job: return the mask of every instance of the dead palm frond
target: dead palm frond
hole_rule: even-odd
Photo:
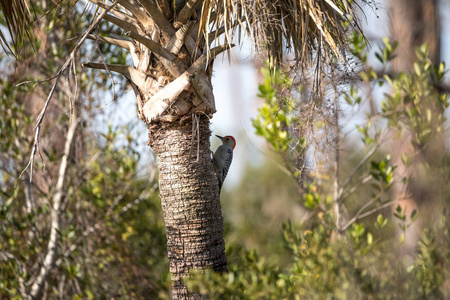
[[[242,37],[242,32],[248,36],[254,43],[255,48],[258,52],[265,51],[280,62],[284,53],[291,52],[297,61],[308,61],[312,53],[322,53],[327,54],[332,53],[342,58],[340,54],[345,43],[347,23],[360,31],[359,27],[353,8],[356,4],[346,0],[223,0],[204,0],[200,27],[203,33],[207,34],[212,29],[223,28],[226,42],[231,43],[235,33],[239,33],[238,38]],[[213,13],[215,17],[211,20]]]
[[[0,43],[3,49],[14,55],[16,54],[11,48],[12,45],[16,49],[18,44],[25,36],[31,37],[30,33],[28,29],[31,23],[30,12],[27,0],[0,0],[0,12],[1,16],[9,34],[9,38],[4,31],[0,30]]]
[[[28,0],[0,0],[0,24],[5,25],[6,29],[0,27],[0,45],[4,51],[12,55],[17,59],[25,40],[29,41],[29,45],[35,50],[33,41],[36,34],[35,28],[39,26],[39,22],[42,17],[50,13],[56,9],[60,9],[63,11],[59,15],[57,22],[61,22],[68,14],[69,10],[73,8],[77,4],[78,0],[60,0],[52,1],[48,8],[42,16],[36,15],[35,8],[36,2]]]

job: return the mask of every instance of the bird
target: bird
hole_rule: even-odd
[[[226,177],[232,162],[233,156],[233,151],[236,145],[236,141],[234,137],[229,135],[223,137],[218,135],[215,136],[222,140],[222,144],[218,147],[213,156],[213,163],[217,176],[219,184],[219,193],[220,193],[223,183]]]

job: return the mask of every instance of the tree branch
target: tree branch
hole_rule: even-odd
[[[339,202],[342,203],[352,194],[357,190],[363,185],[371,180],[373,177],[372,175],[368,175],[368,176],[361,180],[356,186],[352,187],[348,193],[344,195],[341,196],[341,198],[339,198]]]
[[[342,202],[342,197],[345,187],[349,184],[351,180],[357,172],[367,161],[379,148],[381,145],[381,143],[377,143],[363,158],[353,170],[351,174],[350,174],[342,185],[339,191],[338,199],[338,203],[341,204]]]
[[[348,221],[344,227],[343,226],[342,231],[344,231],[348,229],[352,224],[358,220],[362,219],[371,215],[379,211],[396,204],[397,203],[402,199],[397,199],[392,201],[391,201],[384,204],[378,207],[372,209],[364,213],[363,214],[360,208],[360,210],[352,219]]]
[[[364,79],[359,75],[360,71],[368,71],[363,69],[359,69],[351,73],[353,75],[340,76],[340,80],[346,80],[354,82],[359,81],[363,81]],[[377,77],[377,79],[381,79],[385,76],[389,76],[391,79],[399,74],[392,71],[386,71],[386,68],[382,68],[380,69],[373,69]],[[437,84],[434,86],[442,92],[445,92],[450,93],[450,84],[447,80],[442,80]]]
[[[64,191],[63,189],[67,171],[70,152],[72,144],[79,121],[79,120],[75,118],[69,128],[65,144],[64,153],[61,161],[57,183],[55,189],[55,193],[52,200],[53,204],[51,215],[51,229],[47,249],[47,254],[46,254],[38,275],[33,284],[30,291],[30,295],[32,299],[38,299],[42,294],[46,279],[53,268],[57,257],[58,243],[58,237],[60,230],[60,224],[61,204]]]
[[[34,157],[37,151],[39,144],[39,137],[41,125],[50,101],[55,91],[60,78],[64,72],[72,67],[75,71],[74,60],[75,62],[75,55],[92,30],[94,29],[107,14],[117,3],[115,0],[109,7],[104,10],[82,35],[80,39],[72,51],[69,57],[64,64],[58,71],[53,78],[56,78],[56,80],[52,87],[44,105],[44,107],[38,117],[34,130],[36,131],[34,141],[33,147],[29,162],[22,172],[19,176],[19,179],[30,166],[30,182],[32,182],[33,174],[33,167]]]
[[[106,66],[110,71],[116,72],[123,75],[139,88],[141,92],[145,94],[152,88],[154,84],[159,84],[153,78],[142,72],[132,67],[125,65],[108,64],[98,63],[89,62],[82,64],[82,67],[86,67],[89,68],[106,70]]]
[[[90,34],[87,36],[87,39],[98,41],[102,43],[107,43],[115,45],[123,48],[129,51],[131,50],[132,41],[127,41],[123,39],[119,39],[108,37],[106,37]]]

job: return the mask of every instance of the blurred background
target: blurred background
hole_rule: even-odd
[[[450,2],[442,0],[384,0],[361,5],[360,19],[365,40],[349,34],[352,48],[339,68],[322,73],[328,78],[320,88],[311,86],[311,78],[291,68],[288,55],[281,75],[292,79],[293,83],[276,82],[261,71],[266,65],[264,59],[255,56],[250,42],[236,46],[231,55],[218,57],[214,62],[213,83],[217,112],[211,120],[212,150],[220,145],[215,135],[233,135],[237,141],[233,162],[221,195],[230,270],[237,277],[245,267],[257,281],[239,279],[201,278],[192,286],[224,299],[265,299],[264,290],[273,299],[289,298],[297,292],[307,298],[378,299],[383,291],[394,298],[443,299],[449,296],[448,206],[450,197],[450,173],[447,96],[450,89],[450,78],[430,65],[450,60]],[[156,161],[147,143],[147,127],[137,118],[134,92],[120,76],[114,76],[114,85],[106,72],[78,69],[80,104],[85,117],[76,139],[70,178],[63,203],[62,255],[50,277],[46,293],[47,298],[168,299],[170,282],[165,247],[164,225],[158,196]],[[0,299],[21,298],[20,287],[36,275],[38,262],[48,236],[48,212],[63,149],[61,142],[69,125],[71,104],[67,100],[67,87],[61,84],[44,122],[35,183],[27,184],[28,172],[19,177],[29,160],[32,145],[34,121],[46,99],[50,83],[16,85],[27,80],[45,80],[55,73],[73,47],[73,38],[91,19],[95,9],[88,6],[87,13],[73,8],[69,16],[61,18],[57,9],[45,14],[52,1],[36,1],[36,14],[45,18],[34,42],[38,51],[23,50],[24,60],[16,65],[9,56],[1,52],[1,143],[0,148],[1,260]],[[258,133],[254,125],[264,105],[275,105],[261,87],[268,80],[284,105],[291,103],[295,109],[283,112],[294,120],[285,124],[288,140],[284,148],[263,130]],[[125,52],[90,42],[80,53],[78,59],[83,62],[102,55],[111,63],[130,62]],[[319,97],[316,114],[305,116],[306,104]],[[412,99],[425,90],[418,98],[437,102],[422,107]],[[103,22],[98,32],[114,31],[108,23]],[[254,298],[231,293],[253,291]],[[315,120],[306,126],[301,122],[308,116]],[[300,149],[296,146],[303,138],[307,144]],[[307,293],[296,285],[311,287]],[[425,43],[428,48],[416,52]],[[396,116],[399,110],[408,114]]]

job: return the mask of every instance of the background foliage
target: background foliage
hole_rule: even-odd
[[[104,98],[112,98],[103,91],[114,87],[107,75],[79,69],[78,74],[78,102],[82,107],[81,122],[72,147],[64,190],[58,246],[61,254],[46,282],[44,298],[52,299],[145,298],[167,298],[170,284],[163,219],[157,189],[156,172],[151,160],[144,168],[140,151],[141,145],[135,141],[136,124],[113,125],[107,110],[117,109],[117,103]],[[67,15],[61,14],[64,7],[69,7],[69,1],[59,8],[49,10],[53,5],[52,1],[35,1],[32,13],[41,16],[39,24],[32,29],[36,35],[35,41],[20,41],[24,43],[34,42],[35,52],[29,44],[24,45],[20,64],[14,65],[9,57],[2,53],[1,63],[4,67],[0,77],[0,290],[1,299],[22,299],[39,272],[39,263],[46,253],[50,228],[50,214],[64,143],[72,109],[65,82],[61,83],[47,112],[49,117],[44,121],[39,153],[32,183],[29,182],[29,170],[20,176],[28,161],[33,144],[35,118],[43,106],[51,82],[36,82],[52,77],[74,46],[73,37],[88,25],[91,15],[82,16],[80,11],[73,9]],[[111,55],[116,63],[123,63],[126,57],[117,49],[107,49],[102,45],[105,57]],[[92,43],[80,52],[80,58],[99,50]],[[123,82],[115,77],[116,97],[124,93]],[[16,85],[25,81],[33,81],[26,84]],[[100,28],[107,33],[108,28]],[[103,27],[110,26],[102,22]]]

